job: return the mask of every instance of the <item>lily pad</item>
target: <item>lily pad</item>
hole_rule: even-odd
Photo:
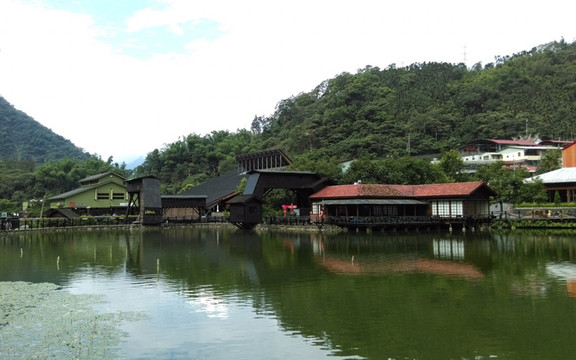
[[[0,359],[120,359],[118,346],[127,334],[119,328],[123,321],[135,321],[145,317],[138,313],[117,312],[113,313],[99,313],[92,307],[102,301],[101,297],[93,295],[75,295],[62,290],[58,285],[46,283],[8,282],[0,282]]]

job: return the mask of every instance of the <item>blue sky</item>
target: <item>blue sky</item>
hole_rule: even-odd
[[[152,24],[134,29],[125,22],[140,11],[161,12],[170,10],[170,3],[151,0],[67,0],[52,0],[46,2],[47,6],[72,13],[86,14],[91,17],[96,26],[104,30],[100,37],[101,41],[111,44],[118,53],[143,59],[148,59],[156,55],[170,53],[189,54],[186,45],[190,42],[203,39],[210,41],[215,40],[223,34],[219,27],[219,23],[213,20],[193,17],[168,23],[160,21],[156,24]]]
[[[368,65],[385,68],[391,64],[406,66],[416,62],[491,63],[496,55],[509,55],[562,38],[569,42],[576,40],[576,28],[573,23],[576,4],[562,0],[512,2],[508,1],[414,0],[410,2],[379,0],[209,0],[0,0],[0,95],[44,125],[91,153],[121,161],[146,154],[191,133],[203,135],[212,131],[249,128],[254,115],[271,115],[280,100],[311,90],[321,82],[343,72],[353,72]]]

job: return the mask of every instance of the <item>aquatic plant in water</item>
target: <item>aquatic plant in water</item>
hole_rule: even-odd
[[[101,297],[91,295],[76,295],[60,290],[57,285],[46,283],[0,282],[0,359],[117,359],[121,357],[118,353],[118,345],[126,335],[120,328],[122,321],[137,321],[145,316],[135,312],[98,313],[92,306],[101,301]]]

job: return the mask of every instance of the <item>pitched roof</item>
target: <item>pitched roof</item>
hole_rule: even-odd
[[[341,185],[329,186],[312,195],[310,199],[349,198],[414,198],[458,196],[468,196],[481,187],[485,186],[483,182],[478,181],[476,182],[452,183],[417,185],[403,185],[369,184]]]
[[[533,146],[537,145],[534,141],[528,140],[517,140],[497,139],[490,139],[486,140],[497,144],[508,145],[518,145],[529,146]]]
[[[544,184],[553,183],[571,183],[576,182],[576,167],[565,167],[567,168],[562,168],[545,173],[541,174],[525,180],[525,182],[531,182],[536,179],[540,179]]]
[[[82,183],[91,181],[98,180],[109,175],[114,175],[124,180],[125,180],[125,177],[117,173],[111,171],[109,172],[108,172],[92,175],[80,180],[79,182]]]
[[[104,184],[93,184],[95,185],[81,187],[53,196],[47,199],[47,200],[52,201],[59,200],[63,200],[69,197],[82,193],[89,191],[90,191],[103,185]]]
[[[50,208],[52,209],[47,210],[46,215],[48,217],[64,217],[69,219],[76,218],[80,217],[80,215],[71,209],[63,208]]]
[[[421,185],[415,185],[415,197],[433,197],[456,196],[468,196],[484,185],[484,183],[480,181],[474,182],[446,183],[437,184]]]
[[[72,196],[92,190],[111,183],[114,183],[110,180],[91,185],[84,186],[65,192],[51,197],[46,200],[54,201],[57,200],[62,200]]]
[[[209,206],[216,204],[220,201],[229,199],[237,194],[237,189],[241,182],[242,178],[247,177],[247,175],[238,173],[238,170],[232,170],[222,175],[212,179],[210,179],[205,182],[183,192],[179,195],[185,195],[189,196],[198,195],[202,195],[206,196],[206,204]]]
[[[412,194],[406,194],[406,191],[411,191],[407,186],[399,185],[367,184],[357,184],[353,185],[340,185],[328,186],[309,197],[312,199],[315,198],[362,198],[401,197],[412,196]]]
[[[573,141],[567,140],[557,140],[549,139],[547,140],[543,140],[539,142],[539,145],[554,145],[556,146],[563,145],[565,146],[570,144],[574,142]]]

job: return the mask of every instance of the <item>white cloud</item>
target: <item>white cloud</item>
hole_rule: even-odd
[[[217,0],[206,2],[183,0],[160,1],[155,7],[138,9],[117,28],[97,24],[94,16],[57,10],[28,1],[0,0],[0,94],[41,123],[90,152],[121,159],[130,154],[144,154],[191,133],[205,134],[213,130],[248,128],[254,115],[270,115],[278,101],[303,91],[309,91],[322,81],[345,71],[352,72],[367,65],[386,67],[392,63],[403,66],[416,62],[444,61],[458,63],[466,59],[468,64],[492,62],[494,55],[509,55],[562,37],[571,42],[576,35],[571,18],[576,6],[559,0],[545,2],[526,1],[520,6],[516,3],[491,0],[479,3],[416,0],[410,3],[371,0],[343,1],[311,1]],[[162,29],[176,37],[160,39],[165,45],[200,30],[203,20],[217,25],[218,34],[191,36],[187,43],[147,58],[128,57],[131,37]],[[112,31],[124,31],[125,42],[111,42],[119,34]],[[143,37],[131,45],[142,46]]]

